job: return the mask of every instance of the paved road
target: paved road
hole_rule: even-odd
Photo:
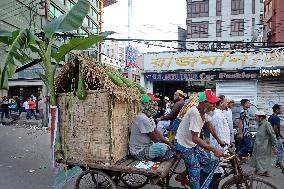
[[[48,131],[37,130],[26,128],[17,128],[13,126],[0,126],[0,189],[16,189],[20,188],[31,189],[45,189],[52,188],[53,180],[50,158],[50,146],[49,148],[50,141]],[[281,189],[284,188],[284,176],[279,169],[273,168],[273,177],[264,179],[270,181]],[[78,173],[68,181],[63,187],[63,189],[74,189],[74,182],[78,175]],[[146,189],[155,189],[159,187],[148,185],[143,188]],[[172,178],[171,185],[174,186],[180,186]],[[252,169],[247,165],[243,165],[246,170],[250,171]],[[181,170],[183,165],[179,166]]]
[[[274,168],[272,169],[273,177],[268,178],[266,177],[259,177],[261,178],[268,181],[272,183],[280,189],[283,189],[284,183],[284,174],[282,174],[280,169]],[[75,181],[78,175],[76,175],[65,184],[63,188],[66,189],[73,189],[74,187]],[[179,188],[182,186],[173,179],[175,178],[172,178],[171,181],[171,186],[175,188]],[[248,165],[250,164],[245,164],[242,166],[245,172],[251,172],[252,170],[252,168]],[[151,185],[147,185],[142,189],[160,189],[160,187]],[[182,163],[179,167],[179,171],[183,169],[183,165]],[[122,189],[127,187],[118,187],[118,189]],[[86,189],[90,189],[92,187],[86,187]],[[220,186],[221,188],[222,183],[225,183],[223,182],[225,181],[221,182]],[[123,185],[121,182],[120,185]]]
[[[50,140],[49,135],[47,131],[37,130],[25,128],[17,128],[14,126],[0,126],[0,189],[17,189],[21,188],[28,189],[45,189],[52,188],[53,179],[52,174],[52,170],[50,160],[50,146],[49,148]]]

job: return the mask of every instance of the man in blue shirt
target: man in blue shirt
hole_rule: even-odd
[[[252,147],[252,139],[249,132],[249,117],[248,110],[250,107],[250,101],[247,99],[242,99],[241,102],[243,109],[240,114],[239,131],[239,139],[240,139],[238,155],[241,157],[247,157]]]
[[[283,158],[284,152],[283,145],[281,139],[283,139],[283,137],[280,132],[280,119],[278,115],[282,113],[282,107],[280,105],[276,104],[275,104],[272,109],[273,109],[273,113],[269,118],[268,120],[272,126],[276,135],[277,141],[277,151],[276,166],[281,168],[282,170],[284,167],[283,162]]]

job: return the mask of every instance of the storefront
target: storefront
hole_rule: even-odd
[[[250,99],[253,104],[258,105],[263,104],[260,98],[265,99],[260,97],[262,92],[265,97],[268,89],[264,89],[264,82],[269,86],[275,85],[270,91],[277,90],[279,91],[275,93],[282,95],[280,92],[282,84],[277,84],[276,80],[270,81],[270,83],[260,76],[261,68],[267,67],[284,66],[284,50],[280,48],[278,49],[270,49],[270,52],[249,53],[235,52],[172,52],[150,53],[144,54],[141,59],[142,63],[140,63],[142,71],[141,80],[141,84],[146,88],[147,92],[152,92],[159,97],[168,96],[172,98],[173,94],[176,89],[184,90],[187,96],[196,93],[203,91],[205,89],[213,89],[218,95],[223,94],[230,98],[238,101],[244,98]]]
[[[47,91],[46,87],[43,82],[40,78],[38,74],[43,72],[41,65],[37,64],[30,67],[21,70],[16,73],[12,79],[9,79],[9,88],[8,95],[11,96],[17,96],[22,100],[26,99],[26,98],[31,96],[33,94],[36,98],[43,97],[47,95]]]
[[[246,94],[248,98],[253,100],[256,99],[256,81],[259,77],[259,70],[236,70],[232,71],[214,71],[192,72],[187,72],[147,73],[144,74],[145,80],[148,83],[153,83],[153,93],[160,97],[167,96],[171,98],[176,90],[180,89],[184,91],[187,97],[188,96],[202,92],[206,89],[210,89],[214,91],[218,94],[223,94],[235,99],[243,98],[242,94]]]
[[[276,104],[282,105],[284,108],[284,67],[264,67],[260,69],[260,80],[258,81],[257,88],[257,95],[258,93],[257,100],[257,107],[262,110],[266,112],[269,115],[273,114],[272,109],[273,105]],[[282,118],[284,118],[283,115]]]

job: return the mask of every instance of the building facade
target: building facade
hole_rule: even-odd
[[[125,68],[126,64],[126,55],[125,46],[122,42],[114,41],[106,41],[101,44],[101,63],[109,65],[117,69],[122,70]]]
[[[176,90],[183,90],[186,96],[195,95],[207,89],[212,89],[218,95],[224,95],[229,98],[235,100],[239,105],[241,99],[249,99],[255,106],[271,115],[273,105],[277,103],[284,104],[284,72],[284,65],[283,61],[284,57],[284,52],[283,48],[275,48],[268,52],[262,51],[257,53],[229,52],[206,52],[202,51],[188,52],[175,52],[145,53],[139,60],[139,66],[143,71],[141,77],[141,85],[149,92],[153,93],[161,99],[166,96],[173,100],[173,95]]]
[[[69,10],[76,4],[77,0],[9,0],[4,1],[0,1],[0,7],[1,13],[0,26],[1,30],[12,31],[22,28],[28,28],[35,33],[40,33],[44,25],[49,21],[65,13]],[[43,96],[47,95],[45,86],[36,73],[40,73],[43,71],[40,65],[38,64],[24,70],[19,71],[21,72],[15,74],[13,78],[9,82],[9,95],[13,96],[14,95],[20,96],[22,99],[27,97],[27,94],[33,94],[36,96]],[[79,30],[73,33],[84,35],[102,32],[103,26],[103,8],[117,2],[114,0],[89,0],[91,7],[88,14]],[[4,58],[7,47],[0,43],[0,61],[5,59]],[[99,48],[95,45],[88,50],[88,54],[97,54]],[[59,44],[60,40],[56,42]]]
[[[264,41],[267,42],[284,42],[284,19],[283,21],[284,14],[283,9],[284,11],[284,1],[282,0],[265,0],[264,3]],[[279,43],[278,45],[283,44],[284,43]],[[273,44],[277,45],[277,44],[273,43]]]
[[[187,26],[187,40],[190,41],[257,41],[261,40],[262,31],[261,26],[261,22],[263,14],[263,5],[262,1],[258,0],[187,0],[187,18],[186,22]],[[193,45],[188,43],[188,49]]]

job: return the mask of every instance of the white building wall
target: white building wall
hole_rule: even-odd
[[[107,64],[117,69],[124,69],[126,65],[126,58],[125,53],[126,53],[125,49],[125,45],[123,43],[117,42],[106,41],[102,44],[101,49],[102,57],[101,59],[102,63]]]
[[[231,15],[231,0],[222,0],[222,16],[216,16],[216,0],[209,0],[209,17],[191,18],[187,18],[194,23],[195,22],[209,21],[208,32],[208,38],[188,38],[187,41],[253,41],[253,33],[261,35],[261,31],[258,32],[257,29],[260,30],[261,26],[259,25],[260,21],[260,15],[263,14],[263,4],[259,0],[255,0],[255,14],[252,14],[252,0],[244,0],[244,14],[235,15]],[[231,19],[244,19],[244,36],[230,36],[231,28]],[[216,37],[216,21],[221,19],[222,23],[222,32],[221,37]],[[254,33],[252,30],[252,18],[256,18],[255,19]],[[187,48],[192,48],[192,44],[187,43]],[[257,40],[261,39],[261,37],[256,37]]]

